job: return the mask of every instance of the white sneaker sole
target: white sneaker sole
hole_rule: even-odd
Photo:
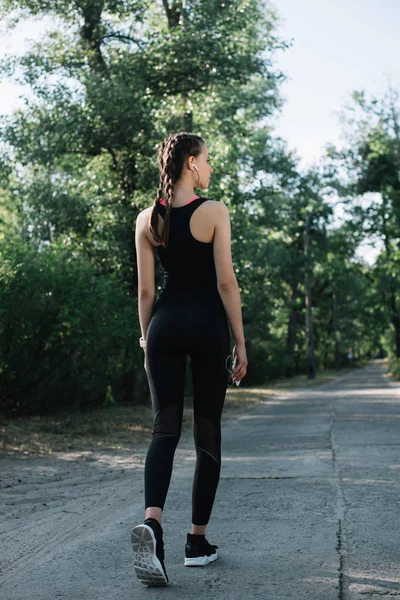
[[[218,557],[218,553],[216,553],[209,556],[205,556],[193,558],[186,558],[185,556],[184,565],[187,566],[205,566],[211,562],[215,561]]]
[[[134,564],[135,572],[138,578],[144,585],[151,586],[165,586],[169,583],[159,559],[156,554],[156,540],[154,532],[150,526],[142,524],[133,528],[131,535],[131,541],[134,557]]]

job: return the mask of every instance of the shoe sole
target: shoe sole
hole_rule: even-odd
[[[145,585],[154,587],[159,586],[166,586],[169,582],[159,559],[156,554],[156,539],[153,529],[147,525],[143,524],[134,527],[131,533],[131,541],[134,557],[134,564],[135,572],[139,580]]]
[[[218,553],[216,553],[209,556],[204,556],[192,558],[185,558],[184,562],[185,566],[205,566],[211,562],[215,561],[218,557]]]

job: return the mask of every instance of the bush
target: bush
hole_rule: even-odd
[[[139,334],[133,299],[125,286],[111,277],[99,275],[88,261],[59,248],[48,248],[38,252],[19,242],[6,245],[4,241],[0,251],[0,410],[12,415],[52,412],[65,408],[101,404],[110,397],[110,386],[117,385],[123,374],[143,360],[140,349],[136,349]]]
[[[395,379],[400,380],[400,359],[393,356],[389,359],[389,370],[392,375]]]

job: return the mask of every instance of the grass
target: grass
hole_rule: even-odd
[[[300,388],[310,388],[321,385],[326,384],[355,370],[354,367],[347,367],[341,369],[339,372],[334,369],[326,369],[317,374],[317,378],[309,380],[305,375],[299,375],[289,379],[278,380],[271,385],[272,389],[283,390],[294,390]]]
[[[78,412],[69,411],[55,415],[27,416],[10,419],[2,419],[0,426],[0,456],[15,456],[34,457],[50,455],[58,452],[98,450],[132,451],[136,446],[146,446],[151,442],[153,417],[151,406],[106,406]],[[347,368],[340,371],[326,370],[318,374],[317,379],[309,380],[304,376],[298,376],[291,379],[278,380],[264,385],[250,388],[228,387],[227,391],[222,419],[223,424],[254,408],[274,396],[285,391],[311,387],[324,384],[344,375],[354,369]],[[192,401],[191,397],[185,397],[182,427],[182,435],[191,434],[193,420]]]
[[[130,449],[134,446],[146,443],[151,439],[151,428],[152,412],[150,406],[109,406],[96,408],[80,412],[63,411],[55,415],[43,415],[27,416],[3,420],[0,429],[2,444],[0,455],[17,455],[42,456],[51,454],[55,452],[87,450],[122,449]]]

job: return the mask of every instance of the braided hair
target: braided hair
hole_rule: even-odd
[[[158,152],[158,159],[160,171],[160,178],[159,185],[152,212],[150,224],[150,231],[153,237],[157,242],[161,243],[164,248],[168,248],[168,242],[170,226],[170,214],[175,183],[182,175],[185,159],[191,156],[197,157],[201,152],[205,143],[201,136],[184,132],[180,132],[168,136],[160,146]],[[163,224],[161,235],[158,232],[158,220],[156,206],[161,199],[164,199],[166,203],[166,215]]]

